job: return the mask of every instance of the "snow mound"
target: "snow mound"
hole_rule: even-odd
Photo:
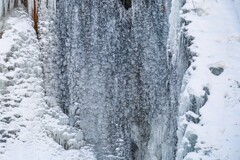
[[[179,120],[178,137],[180,140],[178,144],[177,160],[214,160],[218,159],[225,160],[240,160],[240,85],[239,87],[240,77],[239,63],[240,59],[240,43],[239,39],[240,35],[240,21],[239,17],[240,9],[240,0],[209,0],[205,1],[193,0],[187,0],[183,8],[183,20],[190,22],[186,27],[188,34],[194,38],[190,47],[190,51],[197,54],[193,57],[193,61],[186,74],[184,81],[183,92],[180,99],[179,112]]]
[[[13,10],[8,16],[1,21],[3,33],[2,38],[0,38],[0,99],[0,159],[3,160],[77,160],[95,160],[94,155],[90,146],[84,146],[83,136],[81,130],[74,129],[68,125],[68,117],[62,113],[61,109],[53,103],[51,103],[52,100],[45,96],[45,90],[43,86],[43,75],[42,70],[43,64],[41,60],[41,56],[40,47],[34,30],[32,26],[33,22],[28,15],[21,7]]]

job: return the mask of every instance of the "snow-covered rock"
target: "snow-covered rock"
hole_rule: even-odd
[[[240,58],[240,40],[239,42],[240,32],[239,10],[240,0],[235,0],[231,1],[227,0],[222,0],[218,1],[212,0],[205,1],[193,0],[187,0],[183,8],[184,13],[182,16],[185,20],[190,22],[186,27],[187,33],[194,38],[190,47],[190,51],[196,54],[193,58],[191,65],[187,70],[183,84],[183,91],[180,98],[179,112],[178,145],[177,160],[214,160],[218,159],[225,160],[235,160],[240,159],[240,124],[239,126],[240,118],[240,90],[239,86],[240,76],[239,64]]]

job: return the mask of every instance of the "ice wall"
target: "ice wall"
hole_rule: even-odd
[[[99,1],[95,0],[74,1],[66,0],[61,0],[57,2],[57,32],[58,40],[57,44],[58,48],[54,56],[54,61],[58,69],[55,72],[58,89],[57,96],[58,102],[71,120],[71,125],[82,129],[86,141],[95,145],[96,154],[99,160],[116,159],[149,160],[161,159],[166,160],[170,160],[174,159],[177,140],[176,136],[177,124],[177,110],[176,106],[177,102],[176,96],[180,91],[181,77],[187,66],[186,55],[178,57],[186,48],[177,48],[181,38],[178,34],[179,29],[175,28],[179,26],[177,16],[172,14],[170,33],[172,37],[169,40],[169,21],[168,17],[170,13],[171,2],[158,0],[154,1],[131,1],[131,6],[127,8],[123,5],[122,1],[108,0]],[[175,60],[170,59],[173,54],[175,55]],[[173,41],[176,36],[178,41]],[[179,75],[176,70],[181,70]],[[184,65],[181,65],[182,60]],[[177,21],[175,25],[175,18]]]
[[[139,1],[135,0],[128,1],[128,7],[120,0],[105,0],[101,1],[95,0],[85,0],[81,1],[75,0],[41,0],[36,6],[36,0],[23,1],[30,15],[39,23],[39,39],[41,46],[45,87],[45,95],[49,98],[56,98],[59,104],[70,119],[70,125],[82,130],[86,142],[95,146],[95,152],[98,160],[115,160],[119,159],[140,160],[171,160],[175,158],[177,142],[177,112],[178,98],[181,88],[183,75],[189,64],[189,55],[188,47],[191,41],[186,37],[183,25],[188,22],[182,21],[179,15],[184,1],[169,1],[159,0],[153,1],[143,0]],[[2,0],[0,16],[7,13],[6,7],[13,8],[14,2]],[[38,10],[39,19],[35,19],[35,15]]]

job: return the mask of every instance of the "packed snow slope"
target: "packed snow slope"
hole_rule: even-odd
[[[79,149],[84,143],[81,131],[69,127],[68,122],[68,118],[61,111],[59,107],[53,105],[54,103],[44,97],[43,81],[41,55],[40,49],[36,34],[32,26],[33,22],[27,13],[21,7],[20,9],[16,9],[0,21],[2,25],[0,32],[3,32],[2,38],[0,38],[0,120],[0,159],[5,160],[89,160],[94,159],[94,155],[89,151],[90,147],[86,147]]]
[[[240,160],[240,62],[240,0],[188,0],[183,7],[183,13],[182,17],[189,23],[186,28],[188,35],[194,37],[190,49],[193,55],[193,61],[185,76],[183,89],[184,91],[180,99],[179,114],[180,114],[178,136],[179,139],[177,160],[183,159],[186,160]]]

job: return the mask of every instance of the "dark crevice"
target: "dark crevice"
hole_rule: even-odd
[[[127,10],[132,7],[132,0],[121,0],[123,5],[126,10]]]
[[[137,153],[139,149],[139,148],[135,142],[132,142],[131,145],[132,159],[133,160],[137,160],[137,156],[138,154]]]

